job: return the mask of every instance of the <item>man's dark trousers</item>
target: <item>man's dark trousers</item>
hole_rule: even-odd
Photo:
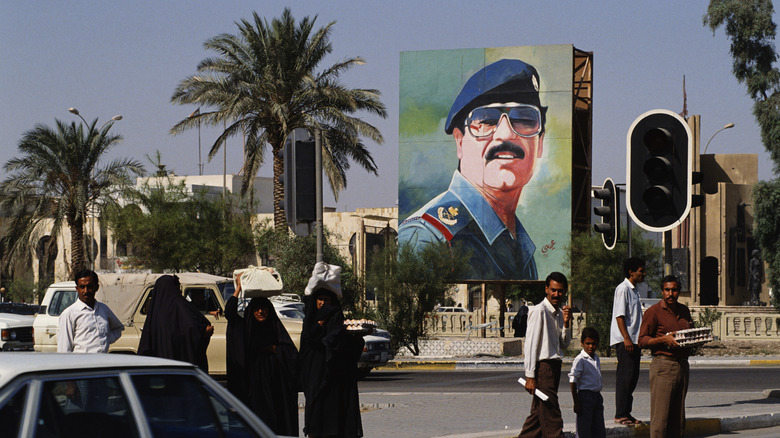
[[[558,389],[561,373],[561,360],[543,360],[538,362],[536,373],[536,387],[549,397],[548,401],[544,402],[534,395],[533,399],[530,414],[527,418],[518,438],[545,437],[553,437],[558,438],[563,436],[563,422],[558,400]]]
[[[636,388],[638,382],[641,356],[641,350],[638,345],[634,345],[633,352],[627,352],[623,343],[615,344],[617,360],[615,400],[616,409],[615,418],[632,418],[631,415],[633,403],[633,393]]]

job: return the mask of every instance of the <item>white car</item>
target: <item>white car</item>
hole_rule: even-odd
[[[20,438],[51,437],[139,438],[154,437],[274,437],[274,433],[246,407],[224,388],[191,364],[155,358],[124,355],[61,353],[12,353],[0,355],[0,415],[4,436]]]
[[[33,351],[33,328],[34,316],[12,313],[0,313],[0,350],[5,351]]]

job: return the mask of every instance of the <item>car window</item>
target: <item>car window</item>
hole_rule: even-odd
[[[75,290],[56,290],[53,295],[48,309],[48,314],[52,316],[58,316],[68,307],[75,302],[77,298],[77,294]]]
[[[233,294],[235,291],[235,284],[231,281],[227,281],[225,282],[221,282],[217,284],[224,301],[226,302]]]
[[[232,409],[204,388],[201,382],[193,375],[136,375],[132,377],[133,382],[140,399],[150,427],[155,437],[187,438],[214,437],[239,438],[255,436],[245,424],[234,414]]]
[[[38,438],[70,436],[77,437],[85,436],[113,438],[136,438],[138,434],[129,404],[117,377],[102,377],[100,378],[49,380],[44,382],[40,396],[40,404],[34,437]]]
[[[212,290],[212,289],[204,287],[186,287],[184,293],[184,295],[187,300],[191,302],[204,314],[214,311],[221,310],[217,299]]]
[[[279,314],[283,316],[288,318],[299,319],[304,319],[305,317],[304,313],[299,310],[295,308],[277,308]]]
[[[18,436],[19,430],[22,423],[22,416],[24,409],[28,387],[26,384],[20,388],[11,396],[10,396],[0,408],[0,424],[3,429],[2,436]]]

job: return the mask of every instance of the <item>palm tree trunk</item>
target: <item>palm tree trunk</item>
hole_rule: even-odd
[[[273,171],[274,177],[273,181],[274,223],[274,228],[276,232],[281,234],[288,232],[288,227],[284,209],[280,204],[284,199],[284,187],[282,179],[282,176],[284,172],[284,161],[281,152],[283,146],[273,147]]]
[[[71,268],[73,274],[85,269],[85,252],[83,226],[83,219],[74,219],[73,221],[69,221],[69,226],[71,234],[71,251],[72,255]]]

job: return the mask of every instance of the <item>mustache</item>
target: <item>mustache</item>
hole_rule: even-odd
[[[502,143],[492,148],[486,153],[485,158],[486,162],[499,158],[498,155],[504,152],[508,152],[515,156],[515,159],[525,159],[525,152],[523,148],[513,143],[509,142],[502,142]]]

